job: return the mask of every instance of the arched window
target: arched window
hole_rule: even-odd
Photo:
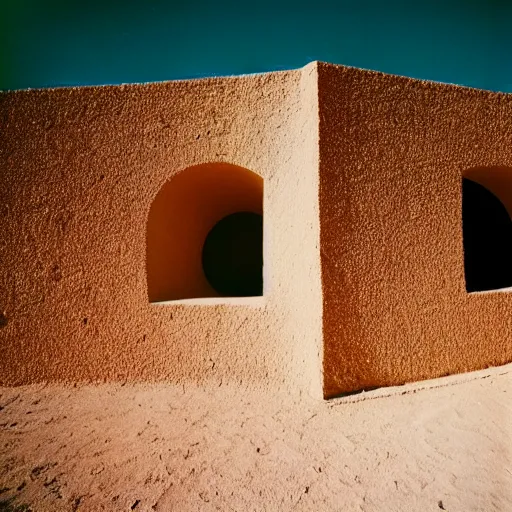
[[[207,163],[187,168],[165,183],[153,201],[149,212],[147,228],[147,273],[148,295],[150,303],[195,298],[261,296],[263,291],[263,179],[257,174],[247,169],[227,163]]]
[[[496,290],[512,287],[512,223],[511,219],[512,205],[512,169],[500,167],[494,168],[478,168],[466,172],[462,181],[462,218],[464,253],[464,263],[466,286],[468,292]]]

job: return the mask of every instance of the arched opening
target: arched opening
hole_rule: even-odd
[[[512,287],[512,169],[504,168],[480,168],[468,171],[462,181],[462,218],[466,291],[471,292],[497,290]]]
[[[207,163],[187,168],[165,183],[155,198],[149,212],[147,228],[147,277],[149,302],[159,302],[196,298],[261,296],[263,292],[263,179],[257,174],[247,169],[227,163]]]

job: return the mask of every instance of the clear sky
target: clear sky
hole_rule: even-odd
[[[411,0],[403,1],[369,0],[251,1],[159,0],[0,0],[0,89],[157,81],[184,78],[252,73],[300,67],[313,60],[320,60],[414,77],[512,93],[512,0]]]

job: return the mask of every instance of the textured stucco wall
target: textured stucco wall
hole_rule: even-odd
[[[209,381],[327,396],[377,386],[391,385],[502,364],[512,360],[512,294],[505,292],[468,294],[465,289],[461,213],[461,179],[469,175],[502,194],[505,205],[512,194],[508,172],[512,165],[512,98],[506,95],[420,81],[315,62],[300,70],[249,76],[137,85],[18,91],[0,94],[0,204],[3,227],[0,237],[0,385],[14,385],[41,381],[126,380],[168,380],[179,383]],[[181,303],[149,304],[146,279],[146,226],[151,205],[166,183],[185,169],[210,162],[226,162],[255,172],[264,179],[264,296],[245,299],[194,299]]]
[[[0,252],[0,309],[5,316],[0,329],[1,385],[14,385],[42,381],[121,380],[169,380],[180,383],[205,380],[298,390],[321,396],[321,314],[320,269],[317,256],[319,231],[317,181],[318,122],[316,65],[309,65],[301,70],[253,76],[132,85],[17,91],[0,94],[0,155],[2,226]],[[264,178],[265,292],[263,299],[233,301],[225,304],[149,304],[146,282],[146,225],[151,204],[164,183],[185,168],[207,162],[226,162],[249,169]]]
[[[461,181],[467,170],[484,167],[510,167],[512,163],[512,96],[416,80],[319,63],[321,256],[323,285],[324,389],[326,396],[367,387],[391,385],[502,364],[512,360],[512,293],[500,292],[468,294],[465,289],[463,255],[461,203]],[[512,176],[497,173],[510,186]]]

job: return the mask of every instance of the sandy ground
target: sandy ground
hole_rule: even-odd
[[[213,389],[186,388],[169,385],[32,386],[17,388],[0,388],[0,502],[0,510],[33,511],[253,511],[434,511],[512,511],[512,365],[461,376],[370,392],[325,402],[264,392],[251,392],[227,386]]]

